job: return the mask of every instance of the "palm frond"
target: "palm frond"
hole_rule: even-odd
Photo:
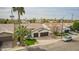
[[[12,7],[13,11],[16,12],[18,10],[17,7]]]

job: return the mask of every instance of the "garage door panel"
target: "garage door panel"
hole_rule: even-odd
[[[48,36],[48,32],[44,32],[40,33],[41,38],[43,36]]]

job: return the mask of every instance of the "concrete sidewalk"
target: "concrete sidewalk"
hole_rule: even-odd
[[[5,48],[0,51],[17,51],[25,49],[25,47],[15,47],[13,48]]]

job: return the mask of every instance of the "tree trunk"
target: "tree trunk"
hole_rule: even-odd
[[[18,23],[20,27],[20,22],[21,22],[20,19],[20,14],[18,10],[18,21],[19,23]]]
[[[24,37],[20,37],[21,41],[20,39],[21,43],[21,47],[22,46],[24,45],[23,40]]]
[[[15,34],[16,26],[15,28],[16,24],[15,26],[15,20],[13,24],[14,24],[14,31],[12,39],[13,39],[13,47],[17,46],[16,45],[16,41]],[[12,20],[13,20],[13,19],[12,18]]]

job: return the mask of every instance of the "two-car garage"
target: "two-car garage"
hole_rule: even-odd
[[[40,37],[49,36],[50,32],[51,31],[45,28],[40,28],[38,29],[37,29],[32,32],[32,37]]]
[[[41,37],[48,36],[49,33],[47,32],[43,32],[41,33],[34,33],[34,37]]]
[[[48,32],[42,32],[41,34],[40,32],[40,37],[47,36],[48,36]]]

